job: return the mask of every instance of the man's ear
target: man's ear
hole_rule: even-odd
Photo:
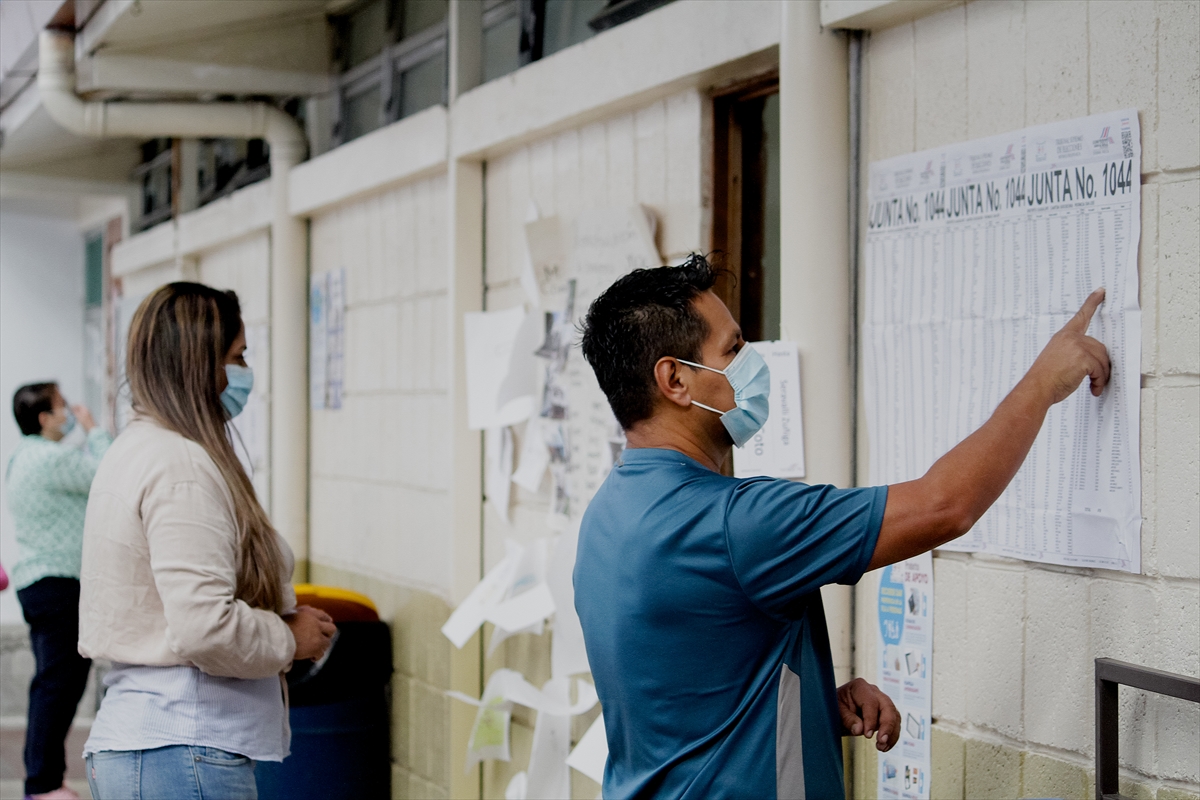
[[[655,379],[660,395],[668,401],[681,407],[688,407],[691,403],[690,393],[686,387],[680,379],[684,366],[674,359],[669,357],[663,357],[655,364],[654,373]]]
[[[53,411],[44,411],[39,413],[38,420],[41,429],[46,429],[53,416]]]

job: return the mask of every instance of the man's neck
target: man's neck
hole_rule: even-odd
[[[654,448],[676,450],[715,472],[721,472],[722,465],[729,454],[729,448],[710,441],[690,429],[655,419],[641,421],[626,431],[627,448]]]

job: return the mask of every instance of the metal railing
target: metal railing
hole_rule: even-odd
[[[1118,685],[1124,685],[1200,704],[1200,679],[1175,674],[1107,658],[1097,658],[1095,662],[1096,768],[1096,800],[1130,800],[1119,793],[1119,755],[1118,736],[1119,730]]]

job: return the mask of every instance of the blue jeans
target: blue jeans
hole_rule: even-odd
[[[257,789],[254,774],[255,762],[246,757],[211,747],[176,745],[153,749],[134,751],[105,751],[88,755],[86,759],[87,777],[94,800],[257,800]]]

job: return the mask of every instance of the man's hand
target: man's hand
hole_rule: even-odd
[[[1094,314],[1105,297],[1105,290],[1101,288],[1092,292],[1077,313],[1049,341],[1027,373],[1027,379],[1043,387],[1047,392],[1051,403],[1061,402],[1071,395],[1086,376],[1091,376],[1091,395],[1099,396],[1109,379],[1111,368],[1108,352],[1102,343],[1085,334]]]
[[[879,735],[876,741],[876,749],[881,752],[889,751],[898,740],[901,726],[900,715],[890,698],[877,687],[859,677],[840,687],[837,692],[839,709],[843,725],[847,734],[855,736],[861,735],[869,739],[878,731]]]
[[[330,616],[325,612],[307,605],[298,607],[295,613],[285,616],[284,620],[291,630],[296,644],[293,660],[319,660],[329,647],[331,639],[337,629]]]

